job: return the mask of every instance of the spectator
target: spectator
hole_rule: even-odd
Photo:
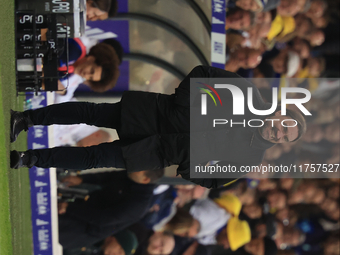
[[[188,212],[182,209],[178,209],[176,213],[173,218],[169,219],[171,220],[165,224],[165,225],[162,229],[163,231],[167,231],[179,236],[185,237],[189,237],[191,238],[197,235],[200,230],[200,222],[196,219]]]
[[[295,16],[297,13],[302,11],[306,3],[306,0],[281,0],[279,6],[278,4],[277,10],[278,14],[285,17],[286,16]]]
[[[148,242],[148,244],[146,248],[146,254],[151,255],[166,255],[170,254],[173,250],[175,245],[175,241],[174,236],[166,232],[155,232],[149,237]],[[140,254],[136,253],[136,255]]]
[[[79,255],[98,254],[102,251],[102,254],[117,255],[133,255],[137,249],[138,243],[137,239],[135,234],[128,230],[124,230],[106,238],[102,241],[95,244],[91,246],[85,246],[81,248],[77,249],[65,250],[63,252],[64,255]]]
[[[247,48],[240,48],[230,53],[230,57],[226,64],[225,65],[225,70],[234,72],[238,70],[240,68],[247,69],[256,67],[261,61],[262,59],[261,52],[262,51],[253,49]]]
[[[119,76],[119,59],[117,53],[112,47],[105,43],[99,43],[91,48],[88,54],[85,57],[86,51],[82,51],[80,55],[76,55],[68,61],[69,66],[68,73],[73,73],[62,80],[58,85],[60,90],[65,90],[61,95],[63,96],[56,100],[56,103],[59,103],[69,101],[73,96],[75,90],[82,82],[96,92],[104,92],[114,87]],[[63,73],[67,71],[66,59],[62,56],[60,62],[60,66],[58,70]]]
[[[305,40],[300,38],[301,37],[295,37],[292,42],[292,44],[291,49],[298,53],[301,59],[305,59],[309,57],[310,55],[311,47],[308,41]]]
[[[302,65],[301,59],[300,58],[297,53],[285,49],[280,51],[280,52],[271,62],[274,71],[279,74],[285,75],[288,77],[292,77],[301,69]]]
[[[310,6],[308,10],[304,13],[307,17],[312,19],[314,18],[318,18],[322,17],[325,12],[327,8],[327,2],[323,0],[312,0],[310,4]]]
[[[87,21],[105,20],[107,18],[116,16],[118,8],[118,1],[116,0],[87,0],[86,3],[86,15]]]
[[[255,14],[249,11],[244,10],[239,8],[236,8],[229,11],[226,16],[226,30],[230,29],[239,30],[244,30],[248,29],[253,25],[255,24]]]
[[[325,35],[323,31],[319,29],[316,29],[314,30],[305,36],[305,37],[310,43],[313,47],[315,46],[319,46],[324,43],[325,39]]]
[[[277,190],[273,190],[269,191],[265,197],[265,198],[264,202],[269,205],[270,210],[275,212],[276,211],[284,208],[287,204],[288,195],[287,194],[284,190],[280,190],[276,189]]]
[[[246,254],[257,255],[276,255],[277,253],[277,248],[275,242],[270,239],[266,237],[264,238],[258,238],[252,239],[249,243],[245,244],[243,249],[248,253]]]
[[[158,171],[145,171],[132,173],[128,174],[124,171],[95,174],[82,175],[82,177],[77,177],[75,184],[85,183],[102,185],[103,189],[95,191],[90,194],[90,198],[86,201],[77,200],[73,203],[66,203],[60,204],[59,229],[59,241],[65,249],[79,248],[88,245],[92,245],[113,233],[117,233],[142,218],[146,213],[149,207],[150,199],[155,186],[153,183],[164,174],[164,170]]]
[[[236,2],[236,6],[245,10],[248,10],[254,12],[264,12],[269,11],[276,8],[279,3],[279,1],[277,0],[270,0],[266,1],[260,0],[237,0]]]

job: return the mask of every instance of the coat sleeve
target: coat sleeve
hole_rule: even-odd
[[[92,173],[79,175],[80,178],[82,178],[82,183],[90,184],[94,184],[102,186],[106,186],[111,184],[115,182],[118,179],[122,179],[127,178],[127,175],[126,170],[121,170],[123,171],[117,171],[98,173]]]
[[[143,200],[139,197],[135,195],[131,195],[124,201],[111,207],[106,208],[97,212],[97,214],[88,225],[87,229],[88,233],[96,235],[100,235],[101,231],[105,233],[108,228],[115,232],[124,229],[129,226],[138,221],[146,214],[149,203],[144,199]],[[96,210],[96,208],[93,209]]]
[[[255,85],[246,79],[238,75],[238,74],[221,69],[209,66],[196,66],[183,80],[180,84],[175,93],[175,104],[182,107],[197,107],[197,99],[200,103],[199,94],[200,96],[200,89],[194,89],[190,94],[190,78],[228,78],[230,83],[238,87],[246,96],[249,87],[253,89],[253,104],[256,109],[263,109],[264,103],[262,97],[259,92]],[[227,89],[220,89],[218,92],[223,102],[225,100],[232,100],[232,96],[231,92]],[[210,80],[206,80],[207,83],[212,83],[208,81]],[[212,101],[208,101],[212,104]]]
[[[209,66],[196,66],[182,81],[177,89],[175,93],[176,97],[175,103],[180,105],[182,106],[189,107],[190,99],[189,101],[190,93],[190,78],[224,78],[222,77],[229,78],[240,78],[240,76],[235,73],[227,71],[222,69]],[[192,94],[192,97],[195,98],[195,95]],[[198,94],[199,90],[197,90]]]
[[[140,220],[147,212],[151,197],[151,195],[147,197],[145,194],[136,194],[136,192],[132,192],[122,200],[116,203],[111,203],[111,205],[105,205],[106,198],[103,202],[102,196],[108,195],[104,194],[100,191],[93,195],[92,195],[88,201],[83,201],[76,203],[71,203],[67,209],[66,215],[71,216],[71,218],[75,218],[79,224],[84,224],[86,227],[86,234],[105,238],[108,233],[119,231]]]

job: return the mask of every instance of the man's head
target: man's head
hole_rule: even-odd
[[[313,77],[320,77],[320,75],[324,72],[326,63],[325,64],[325,59],[322,57],[309,57],[307,60],[307,64],[309,72],[309,74]]]
[[[290,246],[295,247],[303,243],[304,239],[303,239],[304,237],[300,230],[296,228],[292,227],[284,227],[283,231],[282,242],[284,244]]]
[[[271,63],[275,72],[280,74],[288,72],[287,71],[287,66],[288,58],[287,51],[285,50],[281,50],[277,56],[273,59]]]
[[[175,240],[172,234],[170,234],[166,232],[155,232],[149,239],[148,241],[147,252],[148,255],[166,255],[171,254],[175,246]]]
[[[259,50],[248,48],[240,48],[231,54],[231,58],[234,59],[236,59],[238,62],[240,67],[246,69],[255,68],[261,61],[262,60],[261,51]]]
[[[118,8],[118,4],[117,0],[87,0],[86,3],[86,11],[87,21],[105,20],[105,19],[116,16]]]
[[[274,72],[285,75],[288,77],[292,77],[301,69],[302,63],[302,62],[299,56],[296,52],[285,49],[284,49],[279,52],[279,53],[271,62]]]
[[[266,11],[268,12],[261,12],[256,15],[256,23],[259,24],[264,24],[271,23],[275,17],[274,15],[276,15],[276,14],[270,11]]]
[[[325,40],[325,36],[324,32],[320,29],[314,29],[307,37],[307,38],[312,46],[320,46]]]
[[[295,31],[294,31],[297,35],[299,37],[304,37],[311,32],[314,28],[312,21],[304,15],[300,13],[294,17],[295,23]]]
[[[297,53],[298,53],[301,59],[305,59],[309,57],[310,55],[311,47],[308,41],[300,38],[299,37],[295,37],[293,41],[292,50],[293,50]]]
[[[209,189],[206,188],[199,185],[194,185],[196,186],[190,185],[178,185],[176,186],[177,194],[177,199],[176,197],[177,204],[179,207],[183,207],[186,204],[190,202],[194,199],[203,199],[208,195]]]
[[[266,237],[264,238],[258,238],[252,239],[249,243],[245,244],[244,249],[246,252],[252,255],[276,255],[277,253],[277,248],[275,242],[270,239]]]
[[[133,255],[138,245],[138,243],[137,238],[135,234],[128,230],[124,230],[112,236],[106,238],[102,247],[103,254],[108,255]]]
[[[103,43],[99,43],[91,48],[89,54],[83,58],[75,62],[74,67],[75,68],[74,73],[79,75],[86,79],[85,85],[86,83],[94,92],[104,92],[114,87],[118,78],[120,73],[118,68],[119,64],[119,59],[113,48],[108,45]]]
[[[93,56],[87,56],[77,62],[77,66],[76,64],[75,67],[74,73],[83,77],[85,80],[90,81],[99,82],[101,79],[103,70],[101,66],[97,65],[95,62],[95,57]]]
[[[258,12],[262,10],[263,8],[263,4],[261,0],[237,0],[235,5],[244,10],[246,10],[254,12]]]
[[[288,196],[286,191],[284,190],[273,190],[269,192],[268,193],[266,197],[267,203],[268,203],[270,208],[272,209],[279,210],[284,208],[285,206],[286,208]]]
[[[288,109],[286,109],[286,115],[282,115],[280,111],[276,111],[274,115],[267,118],[264,125],[258,129],[263,139],[264,139],[273,143],[281,143],[292,142],[300,139],[302,135],[306,132],[306,123],[304,117],[299,112]],[[283,127],[282,123],[285,125]]]
[[[238,249],[247,243],[251,240],[251,231],[249,225],[246,221],[242,221],[237,218],[238,217],[234,217],[230,219],[229,220],[226,227],[227,228],[222,229],[216,237],[217,244],[223,246],[225,250],[230,248],[233,252],[234,251]]]
[[[326,13],[325,15],[317,18],[313,18],[312,21],[315,26],[315,27],[319,28],[323,28],[327,27],[328,23],[329,25],[330,19],[329,17]]]
[[[322,17],[327,8],[327,2],[323,0],[314,0],[312,1],[311,2],[310,7],[306,13],[304,14],[308,17],[312,19],[317,18],[318,18]]]
[[[157,169],[155,170],[147,170],[135,172],[128,173],[129,178],[133,181],[137,183],[144,184],[154,183],[162,177],[163,177],[164,173],[164,169]]]
[[[244,30],[248,29],[253,25],[255,24],[255,14],[249,11],[244,10],[239,8],[236,8],[232,11],[227,13],[226,22],[226,27],[231,29],[238,30]]]
[[[198,220],[194,219],[194,217],[188,212],[182,209],[178,209],[176,213],[172,219],[166,224],[165,229],[165,230],[170,232],[178,236],[185,237],[189,237],[191,238],[195,236],[199,233],[200,229],[200,224]]]
[[[242,212],[246,215],[251,219],[259,219],[262,215],[262,211],[263,211],[262,207],[258,204],[254,203],[255,204],[248,205],[244,205],[242,209]]]
[[[281,0],[280,3],[277,8],[277,13],[282,16],[294,16],[304,8],[306,1],[307,0]]]
[[[114,39],[106,39],[101,42],[104,43],[105,43],[109,45],[113,48],[117,55],[119,60],[119,64],[121,64],[123,60],[123,56],[124,52],[123,48],[121,44],[118,40]]]

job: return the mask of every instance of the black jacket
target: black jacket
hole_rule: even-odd
[[[155,184],[139,184],[132,181],[127,177],[126,171],[92,174],[84,175],[83,182],[95,184],[100,184],[103,188],[90,194],[88,201],[77,200],[73,203],[70,202],[65,214],[59,216],[59,240],[64,249],[72,249],[91,245],[104,239],[109,236],[118,232],[126,228],[141,219],[147,213]]]
[[[261,138],[256,128],[233,128],[221,127],[212,131],[208,126],[211,122],[215,115],[211,114],[205,119],[199,118],[202,122],[190,123],[190,108],[194,114],[199,114],[200,108],[196,104],[195,96],[190,95],[190,78],[233,78],[234,85],[238,86],[246,96],[248,87],[253,87],[253,104],[256,109],[269,109],[270,105],[265,104],[255,86],[236,74],[218,68],[202,66],[198,66],[193,69],[180,84],[174,95],[168,95],[153,93],[130,91],[123,94],[122,101],[121,129],[117,130],[120,138],[125,144],[122,149],[127,171],[139,171],[147,169],[155,169],[172,165],[179,165],[177,173],[186,179],[209,188],[216,188],[231,181],[231,179],[190,179],[190,163],[204,163],[211,160],[219,160],[225,163],[238,166],[243,165],[259,165],[266,149],[272,146],[273,144]],[[245,111],[245,116],[233,116],[232,111],[232,97],[230,91],[226,90],[220,93],[226,114],[224,118],[236,121],[255,119],[259,119],[259,116],[250,113],[247,106],[244,107]],[[190,139],[203,138],[202,144],[190,152]],[[207,158],[207,151],[214,151],[216,158]],[[207,146],[208,141],[216,141],[214,148]]]

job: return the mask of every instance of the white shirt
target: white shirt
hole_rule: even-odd
[[[216,240],[215,237],[219,229],[226,225],[228,221],[231,216],[226,210],[220,207],[211,199],[207,198],[208,199],[197,200],[194,204],[190,209],[190,213],[195,219],[199,221],[200,225],[200,229],[199,233],[195,237],[199,243],[204,244],[202,245],[216,244]]]
[[[72,97],[73,98],[75,90],[77,89],[79,85],[85,81],[81,76],[76,74],[72,74],[66,79],[62,81],[61,82],[66,89],[66,94],[62,95],[55,93],[55,97],[54,102],[55,104],[67,102],[71,101]]]

